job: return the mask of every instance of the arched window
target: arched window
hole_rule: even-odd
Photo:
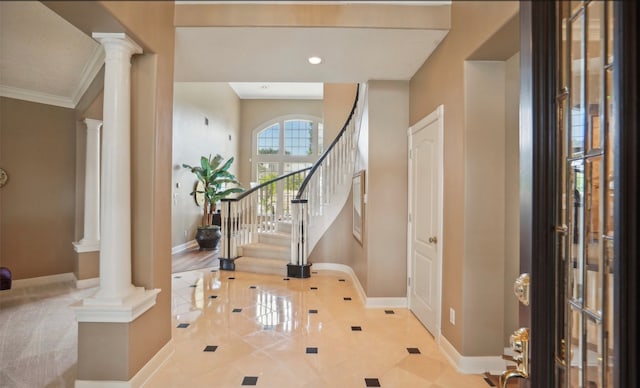
[[[262,183],[281,175],[311,166],[323,151],[322,143],[323,139],[323,126],[319,118],[311,116],[294,115],[280,117],[261,126],[254,130],[253,145],[252,182]]]
[[[261,184],[284,174],[312,166],[324,150],[322,145],[323,139],[323,125],[319,118],[311,116],[299,115],[286,115],[268,122],[255,129],[253,133],[252,158],[252,184]],[[278,186],[277,192],[269,194],[276,202],[279,215],[288,214],[290,201],[299,187],[284,187],[282,181]],[[286,185],[297,185],[301,183],[296,180],[288,180]]]

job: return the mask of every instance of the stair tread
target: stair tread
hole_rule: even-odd
[[[264,265],[265,266],[276,265],[281,266],[284,262],[285,264],[289,262],[289,260],[274,259],[249,256],[241,256],[235,260],[235,263],[248,263]]]
[[[290,250],[290,246],[283,246],[257,242],[258,243],[252,243],[243,245],[242,248],[245,249],[249,248],[250,249],[276,250],[285,252]]]

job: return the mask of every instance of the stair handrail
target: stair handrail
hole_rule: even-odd
[[[232,197],[228,197],[220,200],[224,202],[229,201],[237,201],[241,200],[256,191],[266,186],[287,178],[294,175],[301,173],[307,170],[311,170],[313,167],[305,167],[307,168],[300,169],[277,177],[253,187],[251,189],[244,191],[236,196]]]
[[[356,93],[351,111],[342,128],[338,134],[334,139],[330,145],[323,153],[320,157],[313,165],[310,172],[307,175],[305,179],[302,183],[299,189],[295,199],[300,200],[309,182],[322,163],[327,157],[346,132],[349,124],[354,116],[359,99],[360,88],[360,84],[357,84],[356,89]]]

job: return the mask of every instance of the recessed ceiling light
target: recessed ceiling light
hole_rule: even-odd
[[[263,89],[267,89],[270,87],[267,85],[261,85],[260,88]]]
[[[315,64],[313,65],[320,64],[322,62],[322,58],[321,58],[317,56],[313,56],[308,58],[308,62],[311,64]]]

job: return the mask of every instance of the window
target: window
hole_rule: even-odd
[[[262,183],[286,173],[295,171],[312,165],[322,153],[324,148],[321,144],[323,140],[323,127],[318,117],[299,115],[289,115],[273,120],[254,130],[253,142],[254,146],[252,172],[252,181]]]
[[[288,173],[312,166],[325,149],[322,145],[323,137],[322,124],[317,117],[298,115],[289,115],[278,118],[263,125],[254,130],[252,164],[252,181],[258,185]],[[295,196],[302,181],[300,176],[292,176],[278,183],[277,188],[273,188],[263,191],[258,210],[259,214],[276,214],[280,217],[288,215],[290,210],[290,202]]]

